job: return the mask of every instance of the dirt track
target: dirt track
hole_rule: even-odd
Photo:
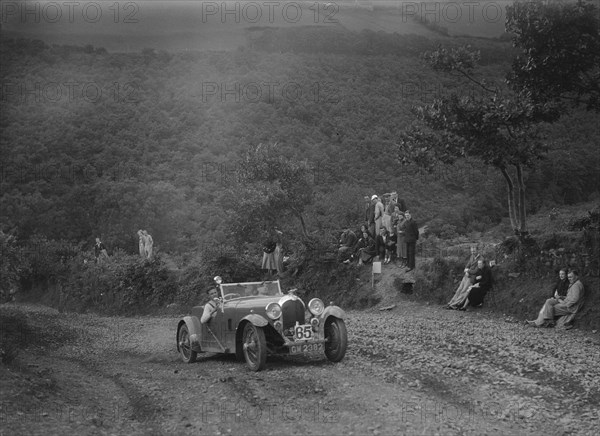
[[[2,366],[1,434],[78,434],[347,434],[595,434],[600,420],[600,339],[597,332],[538,330],[480,311],[460,313],[420,304],[405,302],[388,311],[348,312],[349,349],[345,359],[336,365],[323,359],[269,358],[267,371],[253,373],[232,357],[200,354],[200,361],[189,366],[180,361],[175,349],[175,329],[178,317],[119,318],[57,313],[48,308],[17,306],[30,325],[50,326],[61,335],[38,338],[22,337],[29,345],[10,366]]]

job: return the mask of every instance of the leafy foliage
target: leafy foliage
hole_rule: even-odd
[[[537,1],[517,2],[507,8],[506,30],[514,35],[513,40],[515,46],[522,50],[520,55],[515,59],[509,81],[515,90],[525,93],[535,101],[548,101],[565,99],[576,104],[582,103],[589,109],[600,112],[600,26],[598,6],[590,2],[582,1],[564,4]]]

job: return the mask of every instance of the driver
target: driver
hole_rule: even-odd
[[[208,322],[215,317],[222,303],[219,297],[219,293],[216,287],[212,287],[207,290],[210,300],[205,304],[202,316],[200,322],[204,324]]]

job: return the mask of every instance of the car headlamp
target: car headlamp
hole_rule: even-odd
[[[309,301],[308,306],[309,311],[315,316],[318,316],[322,314],[324,310],[324,303],[318,298],[314,298]]]
[[[274,302],[270,303],[266,306],[266,312],[267,316],[271,319],[274,320],[278,319],[281,315],[282,312],[281,307],[278,303],[272,303]]]

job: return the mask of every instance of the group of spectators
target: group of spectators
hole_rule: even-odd
[[[140,229],[137,233],[139,240],[139,254],[142,259],[151,259],[153,255],[153,239],[151,235],[145,230]],[[94,250],[95,260],[96,263],[102,263],[108,259],[109,257],[106,247],[99,237],[96,237],[95,240]]]
[[[579,279],[579,272],[575,269],[568,270],[564,268],[559,271],[558,281],[552,286],[549,297],[539,312],[537,319],[524,321],[529,325],[535,327],[552,327],[556,325],[567,329],[571,327],[575,316],[584,304],[584,288],[582,283]],[[468,306],[478,307],[483,304],[484,298],[493,286],[493,277],[491,268],[483,257],[477,253],[476,247],[472,246],[470,258],[464,270],[464,275],[452,299],[447,303],[446,308],[456,310],[466,310]],[[554,320],[558,319],[558,323]]]
[[[364,222],[357,232],[348,227],[344,228],[339,242],[338,255],[338,260],[345,263],[356,262],[360,265],[371,262],[377,258],[385,264],[396,261],[409,271],[415,268],[416,243],[419,237],[419,229],[403,199],[399,199],[396,191],[381,196],[375,195],[365,197],[365,209]]]
[[[151,259],[153,254],[153,239],[151,235],[145,230],[140,229],[137,233],[139,240],[139,254],[142,259]]]

